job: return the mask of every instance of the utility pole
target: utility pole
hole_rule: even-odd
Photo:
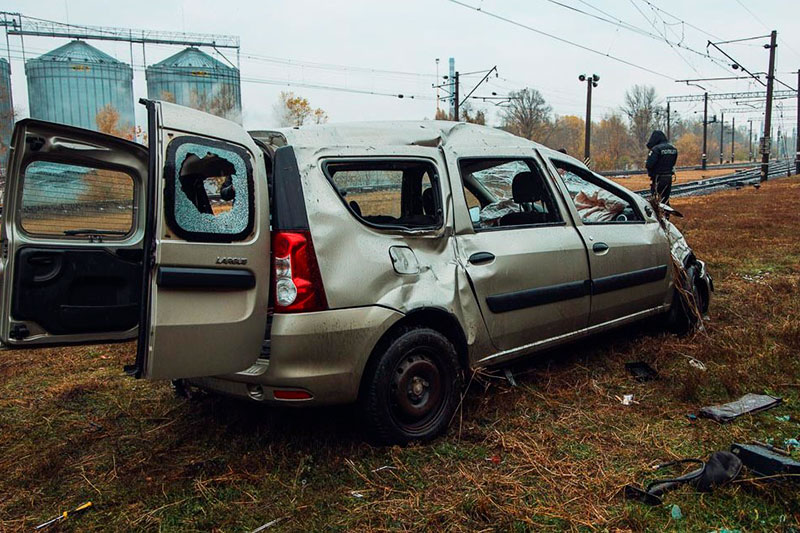
[[[731,142],[731,163],[734,163],[735,157],[735,115],[732,119]]]
[[[797,122],[795,138],[796,144],[795,167],[795,173],[800,175],[800,70],[799,68],[797,73],[798,77],[798,84],[797,105],[798,109],[796,113],[797,115]]]
[[[753,149],[752,145],[753,135],[753,121],[754,120],[750,119],[748,121],[750,126],[749,133],[749,161],[753,162],[754,158]]]
[[[707,91],[704,95],[704,105],[703,128],[703,137],[702,160],[701,165],[703,170],[706,170],[707,166],[707,141],[708,111],[708,94]]]
[[[667,128],[667,133],[666,133],[668,141],[671,141],[671,136],[670,125],[671,121],[670,108],[670,103],[668,100],[666,110],[667,116],[666,120],[667,120],[666,124]]]
[[[455,83],[455,59],[450,56],[448,64],[448,75],[447,79],[449,83],[450,88],[449,93],[451,98],[449,108],[449,114],[452,120],[457,120],[455,113],[454,115],[455,101],[456,101],[453,97],[455,90],[454,81]]]
[[[771,140],[770,136],[773,99],[775,57],[777,33],[774,29],[770,34],[769,57],[769,65],[767,78],[766,105],[765,113],[764,136],[761,149],[762,153],[761,176],[761,181],[765,181],[768,179],[769,165],[769,159]]]
[[[724,114],[725,113],[721,112],[720,129],[720,148],[719,146],[720,152],[719,163],[723,165],[724,151]]]
[[[588,166],[590,158],[591,132],[591,108],[592,88],[597,87],[600,77],[595,74],[590,75],[586,74],[580,74],[578,78],[580,82],[587,82],[586,112],[585,123],[585,136],[584,157],[584,161]]]
[[[459,99],[460,98],[459,91],[459,73],[457,70],[454,75],[454,116],[453,121],[459,121],[460,113],[459,115],[460,110],[460,106]]]

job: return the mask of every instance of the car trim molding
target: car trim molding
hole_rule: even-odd
[[[589,295],[598,295],[639,285],[662,280],[667,276],[667,265],[661,265],[656,267],[652,267],[603,277],[592,280],[585,280],[541,287],[487,296],[486,301],[489,310],[493,313],[501,313],[583,297]]]
[[[616,274],[595,279],[592,282],[592,294],[597,295],[639,285],[662,280],[666,277],[667,271],[667,265],[659,265],[661,266],[652,267],[628,272],[620,274]]]
[[[494,313],[500,313],[577,298],[589,295],[591,291],[591,280],[586,280],[566,283],[488,296],[486,300],[488,308]]]
[[[250,289],[255,287],[256,281],[254,273],[248,270],[220,268],[168,267],[159,267],[156,276],[156,281],[159,287],[169,288],[220,289]]]

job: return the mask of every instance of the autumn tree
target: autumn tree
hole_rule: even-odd
[[[508,106],[504,107],[502,114],[502,128],[511,133],[532,140],[543,140],[550,128],[550,116],[552,109],[538,90],[530,88],[526,88],[511,92],[509,96],[510,100]]]
[[[327,113],[320,108],[313,109],[307,98],[298,96],[291,92],[282,91],[279,96],[278,102],[274,105],[274,112],[280,126],[301,126],[309,122],[319,124],[327,122],[328,118]]]
[[[486,119],[485,112],[480,109],[475,110],[470,102],[465,102],[459,106],[459,120],[470,123],[485,125],[486,123]]]
[[[0,166],[5,162],[5,158],[9,148],[11,136],[13,129],[16,115],[13,107],[13,103],[11,95],[9,91],[4,88],[0,90]]]
[[[593,123],[592,140],[592,158],[594,162],[594,167],[598,170],[610,170],[626,168],[632,163],[629,150],[630,144],[630,137],[628,129],[623,119],[619,114],[614,113],[605,117],[598,123]]]
[[[585,121],[579,117],[571,115],[555,117],[552,128],[545,142],[550,147],[557,149],[565,149],[569,155],[576,157],[582,157],[578,154],[583,154],[585,133]]]
[[[702,142],[702,138],[696,134],[691,132],[686,132],[679,137],[673,142],[678,151],[678,165],[693,165],[700,164],[701,160]]]
[[[141,127],[127,125],[127,124],[120,125],[120,114],[111,104],[107,104],[96,114],[95,119],[97,127],[97,131],[129,140],[140,140],[145,144],[147,141],[146,134]]]

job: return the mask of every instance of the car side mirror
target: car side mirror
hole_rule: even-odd
[[[477,206],[469,208],[469,212],[470,218],[472,223],[475,224],[480,222],[480,207]]]

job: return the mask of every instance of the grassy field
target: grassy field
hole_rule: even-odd
[[[61,525],[63,531],[249,531],[271,520],[283,519],[268,531],[370,530],[521,531],[601,530],[606,531],[716,531],[723,528],[747,531],[791,531],[800,524],[800,492],[797,485],[742,479],[709,495],[683,488],[669,494],[661,508],[623,501],[618,492],[627,483],[646,480],[649,465],[681,457],[703,457],[736,441],[769,440],[778,444],[800,436],[800,257],[800,178],[770,182],[757,191],[751,188],[673,201],[687,218],[677,220],[700,257],[708,261],[717,289],[705,331],[684,339],[639,326],[550,352],[516,368],[518,387],[492,376],[476,376],[449,434],[428,445],[376,448],[364,442],[351,408],[308,410],[271,409],[203,395],[189,400],[174,398],[168,384],[135,381],[122,375],[121,365],[134,359],[133,344],[1,352],[0,371],[0,531],[21,531],[90,499],[95,508]],[[704,405],[732,400],[745,392],[766,392],[784,397],[783,406],[724,425],[686,418]],[[661,373],[659,381],[638,384],[624,371],[625,361],[646,360]],[[616,397],[633,393],[638,403],[624,407]],[[671,504],[681,506],[683,519],[671,518]],[[706,372],[688,364],[689,356],[704,362]]]

